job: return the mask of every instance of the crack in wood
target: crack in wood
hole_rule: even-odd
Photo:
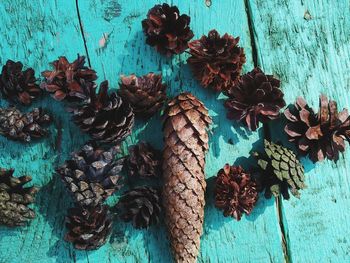
[[[84,46],[88,62],[89,67],[91,67],[90,57],[89,54],[87,46],[87,44],[84,31],[82,21],[80,14],[79,5],[78,0],[75,1],[76,7],[76,8],[79,24],[82,37],[84,44]]]
[[[286,237],[285,229],[283,221],[282,205],[281,202],[280,197],[277,197],[275,202],[277,213],[277,218],[279,225],[281,236],[282,242],[282,249],[286,263],[290,263],[291,262],[290,257],[290,255],[288,247],[288,243]],[[254,67],[258,67],[258,51],[256,42],[254,34],[254,25],[253,23],[251,7],[250,8],[249,0],[244,0],[245,8],[247,15],[248,24],[250,36],[252,51],[252,57],[254,65]],[[268,124],[263,124],[263,132],[264,138],[270,141],[271,139],[271,132],[270,128]]]
[[[252,56],[254,67],[257,67],[258,65],[258,55],[256,43],[254,33],[254,29],[253,20],[251,16],[251,10],[249,2],[249,0],[244,0],[245,8],[247,16],[249,30],[251,46],[252,48]]]

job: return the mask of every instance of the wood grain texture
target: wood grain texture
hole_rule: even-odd
[[[349,86],[350,22],[348,18],[350,14],[349,0],[329,1],[325,0],[315,1],[297,1],[275,0],[271,1],[249,0],[250,10],[252,14],[259,65],[267,72],[276,74],[282,81],[282,87],[285,93],[287,104],[294,103],[296,96],[303,96],[317,110],[320,92],[325,94],[338,102],[339,109],[345,107],[349,108]],[[300,201],[294,198],[290,201],[282,201],[282,218],[286,237],[288,258],[292,262],[350,262],[350,178],[349,165],[350,155],[348,150],[337,163],[327,161],[314,165],[305,159],[303,161],[307,171],[306,176],[308,188],[302,192]],[[270,128],[274,140],[282,140],[286,142],[285,136],[275,131],[283,128],[280,122],[275,122]]]
[[[207,158],[206,177],[212,177],[226,162],[247,165],[251,162],[247,158],[251,149],[259,147],[264,136],[262,129],[252,133],[226,120],[222,101],[223,97],[204,90],[194,80],[186,62],[186,54],[169,59],[161,56],[145,43],[145,39],[141,30],[141,21],[146,15],[149,8],[163,1],[97,0],[58,0],[52,1],[2,0],[0,4],[1,39],[0,46],[0,66],[8,59],[22,60],[26,66],[32,66],[38,73],[48,68],[48,63],[62,54],[73,60],[77,53],[85,55],[87,49],[92,67],[96,69],[100,82],[105,79],[109,80],[112,87],[117,88],[120,74],[145,74],[151,71],[161,72],[169,88],[168,95],[173,96],[182,91],[190,91],[206,104],[214,121],[213,132],[210,138],[210,151]],[[226,32],[241,37],[240,45],[246,49],[247,61],[244,71],[252,70],[254,50],[259,64],[267,73],[275,73],[282,81],[287,103],[292,103],[297,95],[303,95],[314,106],[318,106],[318,94],[323,92],[339,102],[340,107],[349,107],[348,88],[349,84],[350,24],[349,20],[350,6],[347,0],[332,1],[328,0],[299,1],[289,0],[212,0],[212,5],[208,9],[204,0],[184,1],[164,1],[178,6],[181,12],[189,14],[192,19],[191,23],[196,39],[215,27],[221,34]],[[251,216],[245,217],[239,222],[224,217],[213,206],[212,191],[209,187],[199,262],[284,262],[279,215],[283,223],[282,230],[286,236],[287,260],[294,262],[348,262],[350,257],[350,209],[349,154],[345,154],[337,164],[326,162],[314,166],[304,160],[307,170],[307,181],[309,188],[303,191],[301,200],[282,201],[280,216],[274,201],[261,199],[256,209]],[[111,238],[108,243],[97,251],[87,252],[76,251],[64,239],[64,215],[70,204],[70,199],[58,178],[53,175],[54,168],[68,157],[70,152],[78,148],[88,139],[71,123],[63,105],[48,97],[34,105],[48,108],[55,118],[55,124],[50,127],[51,134],[48,138],[29,145],[12,142],[0,136],[0,166],[16,168],[16,176],[25,173],[33,176],[33,183],[42,187],[34,207],[37,217],[29,227],[16,229],[0,228],[0,262],[13,263],[26,262],[171,262],[170,250],[163,223],[146,231],[136,231],[128,224],[116,221]],[[161,117],[156,115],[147,123],[138,121],[131,137],[127,138],[124,149],[140,140],[146,140],[162,148]],[[280,139],[282,134],[275,131],[282,124],[275,122],[270,127],[274,139]],[[108,202],[112,204],[117,201],[119,192]],[[80,12],[80,22],[77,13],[76,2]],[[0,106],[6,106],[6,102],[0,100]],[[255,33],[252,40],[249,32]],[[85,41],[82,37],[81,23]]]

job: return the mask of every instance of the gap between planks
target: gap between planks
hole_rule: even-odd
[[[288,240],[286,236],[285,227],[283,221],[282,202],[280,197],[275,198],[275,203],[277,215],[277,220],[278,220],[281,237],[281,241],[282,249],[286,263],[290,263],[291,261],[290,257]],[[245,8],[247,15],[248,24],[251,43],[253,63],[254,63],[254,67],[260,66],[258,59],[258,51],[254,33],[255,31],[254,24],[252,18],[252,13],[250,5],[249,0],[244,0]],[[263,134],[265,139],[271,140],[271,132],[268,124],[263,124]]]
[[[90,57],[89,54],[87,46],[87,44],[84,31],[82,20],[80,14],[79,5],[79,1],[77,0],[75,1],[76,7],[77,17],[78,19],[81,33],[84,45],[84,47],[86,55],[88,62],[89,67],[91,67]]]

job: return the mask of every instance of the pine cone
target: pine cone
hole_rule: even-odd
[[[157,189],[145,186],[146,187],[138,187],[133,189],[126,192],[121,197],[116,207],[117,211],[119,211],[119,217],[125,222],[131,222],[134,227],[138,229],[147,228],[158,223],[161,212],[161,204],[160,191]]]
[[[176,262],[195,262],[200,249],[200,237],[202,233],[202,229],[205,201],[204,197],[206,184],[204,171],[205,161],[205,153],[209,150],[207,129],[211,121],[206,108],[196,97],[189,93],[182,93],[170,102],[165,113],[164,132],[165,147],[163,153],[163,175],[164,179],[163,198],[163,204],[165,211],[165,219],[168,227],[171,245]]]
[[[179,54],[184,52],[187,48],[187,44],[189,40],[193,37],[193,33],[189,26],[190,22],[190,17],[186,15],[180,15],[178,8],[175,6],[170,6],[165,3],[161,5],[156,5],[148,11],[147,19],[142,20],[142,26],[145,34],[147,38],[146,43],[151,46],[156,48],[157,51],[168,56],[175,54]]]
[[[79,107],[73,110],[73,121],[84,131],[91,135],[94,140],[103,143],[108,143],[117,144],[130,134],[134,123],[134,114],[129,104],[123,100],[114,92],[108,95],[108,80],[101,83],[98,94],[93,93],[90,98]]]
[[[65,236],[65,240],[72,243],[76,249],[85,250],[93,250],[98,248],[105,244],[107,239],[111,232],[112,228],[112,219],[109,210],[108,206],[104,205],[100,205],[95,207],[84,207],[76,206],[68,210],[68,215],[66,218],[66,226],[68,230]]]
[[[126,160],[126,164],[128,171],[129,176],[131,177],[152,178],[156,178],[160,177],[161,171],[161,155],[159,151],[154,149],[149,143],[142,142],[129,148],[129,155]]]
[[[125,77],[121,77],[121,85],[118,91],[118,95],[130,103],[136,116],[139,116],[144,118],[148,118],[152,116],[160,109],[161,109],[166,99],[166,85],[162,84],[162,76],[152,73],[139,77],[133,75]]]
[[[336,102],[331,100],[329,102],[325,95],[320,95],[320,109],[318,114],[314,113],[313,109],[309,107],[304,99],[300,97],[297,100],[294,106],[287,109],[284,113],[288,121],[287,125],[285,127],[285,131],[288,135],[291,142],[294,142],[302,155],[308,155],[313,162],[321,161],[326,158],[337,161],[339,158],[339,152],[345,152],[345,139],[350,140],[350,118],[347,110],[345,109],[339,113],[338,111]]]
[[[265,190],[265,194],[266,198],[271,198],[271,194],[278,197],[280,193],[285,199],[289,199],[288,188],[293,195],[299,198],[300,194],[298,190],[306,188],[304,181],[304,169],[294,153],[290,150],[280,145],[265,140],[265,152],[261,154],[259,153],[254,153],[258,161],[258,165],[261,169],[261,180],[260,184]]]
[[[15,62],[11,60],[8,60],[2,69],[2,72],[0,76],[0,90],[3,96],[8,99],[12,102],[19,102],[25,105],[31,104],[32,100],[36,98],[42,94],[41,90],[38,84],[36,84],[35,71],[31,68],[22,71],[24,65],[20,62]]]
[[[41,87],[50,93],[56,100],[60,101],[65,99],[71,102],[79,102],[89,98],[91,90],[90,91],[90,86],[94,87],[93,92],[95,92],[95,87],[94,82],[97,78],[96,72],[88,67],[84,66],[85,62],[85,56],[79,56],[73,63],[69,63],[66,57],[62,56],[64,57],[59,57],[59,59],[52,62],[53,68],[55,68],[51,71],[49,70],[42,72],[42,76],[45,77],[46,81],[42,83]]]
[[[123,159],[115,160],[115,155],[118,149],[114,148],[107,151],[96,147],[95,145],[84,145],[81,151],[74,153],[71,160],[67,160],[63,165],[56,170],[61,177],[66,186],[73,195],[75,202],[79,203],[82,206],[95,206],[102,203],[103,201],[121,187],[119,173],[121,172],[123,165]]]
[[[258,121],[265,123],[271,120],[279,118],[280,114],[280,109],[286,105],[283,98],[284,94],[280,88],[280,81],[276,79],[271,75],[266,75],[258,68],[256,68],[248,74],[242,76],[239,80],[227,93],[229,97],[225,102],[225,106],[228,110],[227,117],[234,120],[241,121],[251,130],[255,131],[259,127]]]
[[[33,139],[37,139],[46,136],[49,132],[41,126],[46,125],[51,122],[51,117],[43,112],[41,108],[35,108],[31,111],[27,113],[22,113],[14,107],[5,109],[0,108],[0,134],[8,138],[13,140],[17,140],[25,142],[29,142]]]
[[[4,225],[12,227],[26,225],[28,221],[35,217],[35,212],[27,206],[34,202],[35,196],[39,188],[33,187],[24,187],[25,184],[31,181],[31,177],[29,176],[13,177],[14,169],[7,170],[0,168],[0,225]]]
[[[220,34],[215,30],[211,30],[208,34],[208,36],[202,36],[199,40],[195,40],[189,43],[191,57],[188,58],[188,62],[196,79],[201,82],[201,85],[206,88],[209,87],[216,91],[224,91],[234,84],[239,77],[244,63],[247,61],[244,53],[244,49],[238,46],[239,37],[235,38],[227,34],[220,37]]]
[[[215,206],[220,209],[224,210],[224,216],[231,216],[235,218],[239,221],[243,213],[250,214],[254,207],[258,199],[257,185],[255,181],[251,178],[250,174],[246,173],[241,166],[231,166],[227,164],[220,170],[216,178],[215,191]]]

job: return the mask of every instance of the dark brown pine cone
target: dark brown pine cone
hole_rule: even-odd
[[[239,77],[244,63],[247,61],[244,53],[244,49],[238,46],[239,37],[235,38],[227,34],[222,36],[215,30],[208,32],[208,36],[203,36],[199,39],[193,41],[188,44],[190,51],[191,57],[188,58],[188,62],[196,79],[200,82],[203,87],[207,88],[209,87],[216,91],[227,91],[231,85],[232,86]]]
[[[75,248],[81,250],[93,250],[98,248],[105,244],[107,239],[111,232],[112,228],[112,218],[108,206],[104,205],[97,205],[99,206],[88,207],[82,208],[84,207],[76,206],[68,210],[68,215],[66,218],[66,227],[68,231],[65,236],[65,240],[72,243]]]
[[[119,149],[114,147],[107,151],[104,150],[92,145],[84,145],[81,151],[73,153],[71,160],[67,160],[63,165],[56,169],[68,189],[73,195],[75,202],[79,203],[82,206],[95,206],[103,202],[108,197],[121,187],[119,175],[122,169],[124,160],[122,159],[115,160],[115,155]]]
[[[298,190],[306,188],[304,181],[304,168],[294,153],[290,150],[280,145],[265,140],[265,153],[254,153],[254,155],[257,159],[258,165],[261,168],[259,182],[260,180],[260,188],[265,189],[265,197],[270,199],[272,195],[278,197],[281,193],[284,198],[288,200],[290,196],[289,195],[288,189],[290,189],[291,193],[298,198],[301,196]]]
[[[279,118],[281,108],[285,107],[284,95],[280,87],[280,81],[271,75],[265,75],[260,68],[256,68],[249,73],[244,75],[228,90],[227,94],[229,97],[224,104],[228,111],[227,116],[230,119],[241,121],[251,130],[255,131],[259,127],[259,122],[266,123],[271,120]]]
[[[98,94],[92,93],[90,98],[79,107],[73,110],[73,120],[82,130],[90,135],[96,141],[102,143],[108,143],[117,144],[130,134],[134,123],[134,114],[130,105],[116,94],[115,91],[108,95],[108,80],[101,83]]]
[[[215,206],[220,209],[223,210],[224,216],[231,216],[235,218],[239,221],[241,218],[243,213],[250,214],[254,207],[258,199],[258,195],[257,186],[256,182],[252,179],[250,175],[244,171],[242,167],[238,166],[231,166],[227,164],[220,170],[217,175],[214,193],[215,193]]]
[[[74,102],[78,102],[82,101],[86,99],[90,96],[90,86],[94,87],[92,90],[95,92],[95,86],[94,82],[97,78],[96,72],[88,67],[84,66],[85,62],[85,56],[79,56],[76,60],[71,63],[69,63],[66,57],[63,56],[58,59],[52,62],[53,67],[53,71],[47,70],[41,73],[44,78],[45,76],[45,82],[42,83],[41,87],[50,93],[51,93],[54,98],[59,101],[66,99],[67,101]]]
[[[316,114],[307,104],[305,100],[301,97],[297,98],[295,105],[288,108],[284,113],[288,121],[287,125],[285,127],[285,131],[288,135],[290,141],[295,143],[298,149],[302,155],[308,155],[313,162],[321,161],[327,158],[336,161],[339,159],[339,152],[345,152],[345,139],[350,140],[350,118],[347,110],[345,109],[339,113],[338,111],[336,102],[331,100],[329,102],[325,95],[320,95],[320,108],[319,113]]]
[[[147,19],[142,20],[142,26],[145,34],[147,38],[146,43],[156,48],[157,51],[168,56],[175,54],[179,54],[184,52],[187,48],[187,44],[189,40],[193,37],[193,33],[189,26],[190,22],[190,17],[186,15],[180,15],[178,8],[175,6],[170,6],[165,3],[161,5],[156,5],[148,11]]]
[[[41,126],[46,125],[51,122],[51,117],[43,112],[41,108],[35,108],[31,111],[27,113],[22,113],[14,107],[5,109],[0,108],[0,134],[8,138],[13,140],[17,140],[25,142],[29,142],[33,139],[37,139],[46,136],[49,132]]]
[[[23,71],[22,70],[24,65],[20,62],[15,62],[11,60],[8,60],[2,69],[2,72],[0,76],[0,90],[3,96],[8,99],[12,102],[19,102],[25,105],[31,104],[32,100],[40,96],[42,92],[39,86],[36,82],[35,73],[33,69],[29,68]]]
[[[8,170],[0,168],[0,225],[4,225],[12,227],[26,225],[29,221],[35,217],[35,212],[27,206],[34,202],[35,196],[39,188],[33,187],[24,187],[25,184],[31,181],[31,177],[29,176],[13,177],[14,170],[12,169]]]
[[[146,187],[138,187],[128,191],[122,196],[116,206],[119,216],[123,221],[127,222],[131,222],[134,227],[138,229],[145,228],[158,223],[161,212],[161,205],[160,190],[153,188],[144,186]]]
[[[126,76],[121,76],[121,83],[120,88],[118,91],[118,95],[130,103],[136,116],[148,118],[154,115],[157,111],[161,109],[166,99],[166,85],[162,84],[162,75],[158,75],[153,73],[148,74],[140,77],[134,75]]]
[[[128,172],[129,177],[153,178],[159,178],[161,174],[161,154],[159,150],[154,149],[149,143],[141,142],[136,145],[129,147],[129,155],[126,160],[126,165]]]

